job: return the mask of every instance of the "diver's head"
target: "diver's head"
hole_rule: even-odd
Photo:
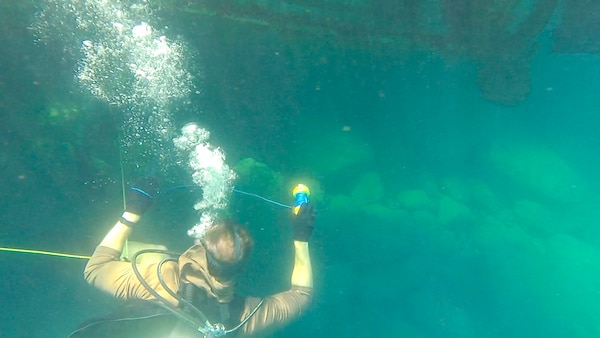
[[[254,243],[247,230],[239,225],[230,220],[223,220],[206,231],[201,243],[206,248],[206,257],[208,265],[208,272],[219,281],[228,281],[232,280],[245,264],[249,257],[253,248]]]

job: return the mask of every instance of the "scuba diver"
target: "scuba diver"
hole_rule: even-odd
[[[314,228],[314,213],[312,204],[307,201],[296,208],[292,221],[295,256],[290,289],[261,299],[253,297],[242,297],[235,294],[236,276],[248,259],[253,247],[253,241],[246,229],[228,219],[217,220],[187,251],[177,257],[166,251],[151,249],[137,251],[128,262],[120,259],[128,237],[144,213],[151,205],[158,190],[156,181],[146,180],[141,184],[142,188],[132,187],[128,193],[126,207],[120,218],[99,244],[85,267],[84,276],[88,283],[118,298],[127,300],[116,312],[107,317],[93,320],[80,326],[70,337],[100,338],[105,337],[183,338],[192,337],[247,336],[266,335],[296,319],[305,312],[311,301],[313,281],[308,242]],[[162,254],[162,259],[141,259],[147,253],[151,255]]]

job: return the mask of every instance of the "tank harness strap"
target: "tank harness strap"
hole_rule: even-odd
[[[214,327],[221,326],[225,329],[222,334],[230,334],[237,330],[252,318],[251,317],[260,309],[264,301],[262,298],[251,312],[236,325],[231,329],[226,329],[222,324],[228,323],[232,325],[232,320],[237,322],[242,313],[244,305],[244,301],[240,299],[241,303],[234,299],[234,301],[227,303],[218,303],[218,309],[219,323],[213,325]],[[206,291],[197,287],[190,283],[181,283],[179,292],[180,290],[181,299],[185,300],[184,309],[190,306],[194,306],[195,309],[203,306],[199,305],[203,303],[207,304],[208,298]],[[234,317],[238,317],[238,319],[231,318]]]

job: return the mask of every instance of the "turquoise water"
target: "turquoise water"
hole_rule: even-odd
[[[577,12],[571,2],[562,2],[545,25],[520,49],[506,42],[489,27],[453,32],[463,22],[447,20],[449,7],[438,11],[433,3],[425,11],[432,19],[413,17],[414,30],[394,41],[403,24],[393,25],[399,5],[351,10],[361,2],[324,7],[306,2],[315,14],[304,19],[294,6],[247,8],[216,9],[210,16],[192,4],[165,5],[151,12],[132,11],[163,31],[169,42],[181,44],[182,60],[166,57],[157,78],[174,80],[166,86],[143,87],[136,79],[145,78],[152,65],[131,78],[116,70],[124,54],[103,56],[110,63],[93,65],[96,74],[108,74],[108,82],[86,82],[78,75],[89,60],[81,48],[81,40],[113,42],[102,33],[66,21],[61,25],[39,14],[50,8],[53,17],[73,18],[51,2],[0,6],[0,111],[1,115],[0,246],[55,251],[89,255],[122,211],[122,184],[152,171],[167,188],[192,182],[186,161],[174,156],[170,141],[184,124],[194,122],[211,131],[211,143],[223,149],[228,164],[239,174],[235,187],[291,205],[291,188],[300,181],[310,186],[317,213],[317,227],[310,243],[315,277],[315,297],[311,311],[273,337],[600,337],[600,255],[598,159],[597,113],[600,64],[593,35],[581,31],[597,11]],[[108,312],[119,303],[86,284],[82,276],[84,260],[0,251],[3,268],[0,337],[65,337],[83,321]],[[256,250],[240,283],[241,293],[265,295],[287,289],[292,260],[288,210],[244,195],[232,194],[228,209],[256,238]],[[185,233],[199,218],[193,206],[199,197],[195,191],[177,190],[160,199],[133,235],[137,240],[163,243],[178,252],[192,243]],[[574,14],[583,15],[580,30],[565,36]],[[534,10],[516,6],[513,21]],[[92,89],[98,88],[121,95],[103,97]],[[123,40],[122,50],[139,51]],[[446,38],[427,41],[432,33]],[[486,7],[471,6],[475,14]]]

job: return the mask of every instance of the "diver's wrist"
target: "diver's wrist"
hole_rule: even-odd
[[[141,218],[141,215],[136,214],[128,211],[124,211],[121,216],[119,220],[120,223],[129,227],[133,227]]]
[[[294,248],[297,250],[307,250],[308,248],[308,242],[296,240],[293,241],[294,245]]]

